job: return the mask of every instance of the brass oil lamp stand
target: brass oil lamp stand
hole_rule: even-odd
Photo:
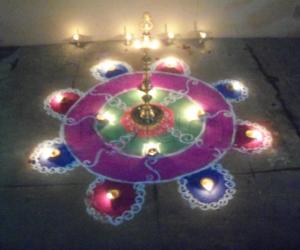
[[[143,59],[143,69],[144,73],[142,82],[138,89],[145,93],[142,97],[143,104],[139,105],[133,109],[131,115],[133,120],[138,124],[144,126],[149,126],[154,125],[161,121],[163,117],[164,113],[160,107],[151,103],[152,97],[150,94],[150,92],[153,87],[151,81],[151,77],[150,66],[152,61],[149,55],[149,47],[151,47],[151,36],[150,31],[153,27],[149,13],[145,13],[143,23],[142,22],[143,28],[143,38],[142,45],[144,54]]]

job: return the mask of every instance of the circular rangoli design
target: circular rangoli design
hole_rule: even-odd
[[[272,141],[271,133],[260,125],[247,121],[237,120],[231,103],[243,101],[248,97],[248,89],[240,81],[225,79],[211,85],[189,76],[188,66],[180,60],[162,59],[152,65],[151,82],[154,87],[150,91],[152,107],[159,115],[155,121],[146,125],[137,121],[135,114],[139,109],[144,94],[138,88],[144,77],[143,73],[132,73],[128,70],[120,71],[121,68],[132,69],[129,65],[116,60],[113,65],[101,64],[94,66],[92,72],[96,79],[100,79],[100,72],[102,81],[84,94],[79,90],[70,88],[57,91],[48,96],[44,103],[44,108],[48,114],[61,120],[60,138],[45,141],[38,145],[30,156],[29,161],[33,168],[43,174],[63,174],[81,165],[97,178],[87,189],[85,201],[87,212],[94,219],[114,225],[118,225],[133,218],[140,212],[145,201],[145,184],[159,183],[177,180],[179,192],[184,200],[188,201],[191,207],[203,210],[215,210],[227,205],[236,192],[233,176],[219,163],[224,155],[231,149],[250,154],[259,153],[271,147]]]
[[[146,133],[142,135],[135,131],[129,131],[123,121],[123,115],[133,107],[139,104],[140,100],[139,91],[135,88],[142,79],[142,74],[136,73],[118,77],[108,81],[104,84],[98,85],[81,98],[71,109],[66,116],[62,128],[63,135],[67,146],[76,159],[91,172],[110,179],[126,182],[157,182],[168,181],[197,171],[219,160],[232,145],[235,131],[235,117],[230,105],[218,91],[202,81],[184,76],[161,73],[153,73],[152,80],[156,94],[153,101],[165,107],[174,118],[174,121],[167,121],[161,133],[157,135],[151,135],[151,127],[149,138]],[[154,143],[160,146],[160,154],[153,158],[145,157],[143,153],[143,144]],[[113,117],[113,121],[107,124],[102,124],[96,119],[99,112]],[[205,109],[205,114],[199,119],[190,114],[196,109]]]

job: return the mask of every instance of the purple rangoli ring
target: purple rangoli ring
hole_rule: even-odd
[[[227,151],[231,149],[235,138],[236,120],[231,104],[214,88],[208,84],[200,80],[188,76],[165,73],[154,72],[151,78],[153,86],[169,90],[178,94],[169,98],[170,103],[184,97],[188,97],[192,99],[203,107],[205,111],[205,129],[200,138],[197,138],[193,144],[184,151],[170,156],[159,155],[158,157],[140,157],[124,155],[107,142],[95,131],[94,124],[98,112],[107,102],[112,100],[117,95],[125,90],[136,89],[143,77],[143,73],[130,73],[118,76],[109,80],[104,83],[98,84],[84,95],[73,105],[64,118],[61,129],[61,133],[70,152],[87,170],[96,175],[104,177],[115,181],[131,183],[157,183],[169,181],[197,172],[219,161]]]

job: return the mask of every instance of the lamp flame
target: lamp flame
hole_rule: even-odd
[[[54,158],[58,157],[61,153],[59,149],[50,147],[45,147],[47,148],[43,149],[43,152],[42,152],[44,156],[48,159],[50,158]]]
[[[240,91],[242,88],[242,83],[238,81],[234,80],[236,81],[232,81],[231,83],[233,90],[238,91]]]
[[[206,178],[204,178],[200,180],[200,184],[206,191],[211,192],[213,189],[215,185],[214,181],[210,178],[204,177]]]
[[[77,42],[78,40],[79,42],[80,36],[77,32],[73,34],[72,39]]]
[[[132,34],[128,32],[128,33],[125,34],[126,45],[130,45],[132,43],[133,35]]]
[[[104,71],[109,72],[107,71],[112,71],[116,69],[116,63],[114,61],[110,60],[107,60],[103,62],[100,67],[102,67]]]
[[[169,57],[165,59],[164,58],[165,65],[169,68],[175,68],[177,66],[178,60],[177,58],[173,57]]]
[[[191,121],[198,120],[203,116],[205,115],[205,112],[203,108],[199,105],[196,105],[192,106],[186,109],[185,114],[185,118],[188,120],[186,121]]]
[[[106,121],[110,123],[111,125],[115,125],[114,124],[116,120],[116,119],[115,115],[114,115],[109,112],[101,113],[101,112],[97,114],[96,119],[101,122],[106,122]]]
[[[199,35],[201,39],[206,39],[208,35],[206,32],[201,31],[200,30]]]
[[[262,132],[257,129],[250,129],[246,131],[245,134],[248,138],[254,139],[258,141],[262,141],[263,140],[263,136]]]
[[[61,103],[64,99],[65,98],[63,94],[61,93],[59,93],[55,95],[55,98],[56,102]]]
[[[120,197],[120,191],[116,189],[112,189],[108,191],[106,195],[106,198],[110,200],[114,200]]]
[[[175,34],[172,32],[170,30],[167,34],[169,40],[170,39],[171,40],[175,38]]]
[[[160,153],[160,143],[150,142],[143,145],[143,155],[155,156],[156,154]]]

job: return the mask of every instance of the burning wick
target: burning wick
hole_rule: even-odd
[[[149,149],[147,154],[150,156],[154,156],[158,154],[159,153],[157,149],[155,148],[151,148]]]
[[[105,71],[107,72],[116,70],[116,68],[117,68],[115,63],[112,61],[105,61],[102,65],[102,66],[104,70]]]
[[[115,116],[108,112],[104,112],[106,113],[98,113],[96,117],[96,118],[99,122],[106,123],[111,123],[109,124],[113,125],[116,119]]]
[[[169,31],[168,33],[167,31],[168,42],[167,40],[168,44],[172,44],[174,40],[175,36],[175,34],[173,32]]]
[[[153,156],[154,156],[160,153],[159,144],[161,143],[156,143],[150,142],[143,145],[143,151],[144,155]]]
[[[177,59],[172,57],[167,58],[165,59],[165,63],[166,67],[171,68],[176,68],[177,64]]]
[[[66,100],[66,98],[63,94],[59,93],[55,96],[55,98],[56,102],[61,103],[65,102]]]
[[[130,46],[132,44],[133,36],[131,33],[126,33],[125,38],[125,44],[126,46]]]
[[[188,108],[185,112],[185,116],[188,121],[193,121],[198,120],[205,115],[205,112],[203,108],[199,105],[195,106],[192,106]]]
[[[112,189],[108,191],[106,195],[106,197],[110,200],[114,200],[120,197],[120,191],[116,189]]]
[[[263,134],[261,133],[262,132],[256,129],[250,129],[246,131],[245,134],[248,138],[254,139],[260,141],[262,141],[263,138]]]
[[[200,180],[200,184],[206,191],[211,192],[213,189],[215,185],[214,181],[210,178],[204,177],[206,178],[204,178]]]
[[[199,109],[197,113],[197,116],[200,118],[205,115],[205,112],[202,107],[200,108]]]
[[[72,39],[76,42],[78,42],[80,38],[79,34],[78,33],[74,33],[76,34],[73,34]]]
[[[207,33],[202,31],[201,32],[200,30],[199,35],[201,39],[206,39],[207,37]]]
[[[200,45],[203,44],[208,35],[206,32],[200,31],[199,34],[199,43]]]
[[[242,83],[238,81],[230,81],[232,82],[228,83],[227,88],[232,91],[240,91],[242,88]]]
[[[72,36],[72,40],[73,42],[76,46],[77,47],[81,46],[80,45],[80,35],[78,31],[78,29]]]
[[[135,40],[133,43],[133,47],[137,49],[138,49],[142,48],[142,44],[140,40]]]
[[[54,158],[58,157],[61,153],[59,149],[55,148],[46,148],[44,152],[44,154],[45,154],[47,158]]]

